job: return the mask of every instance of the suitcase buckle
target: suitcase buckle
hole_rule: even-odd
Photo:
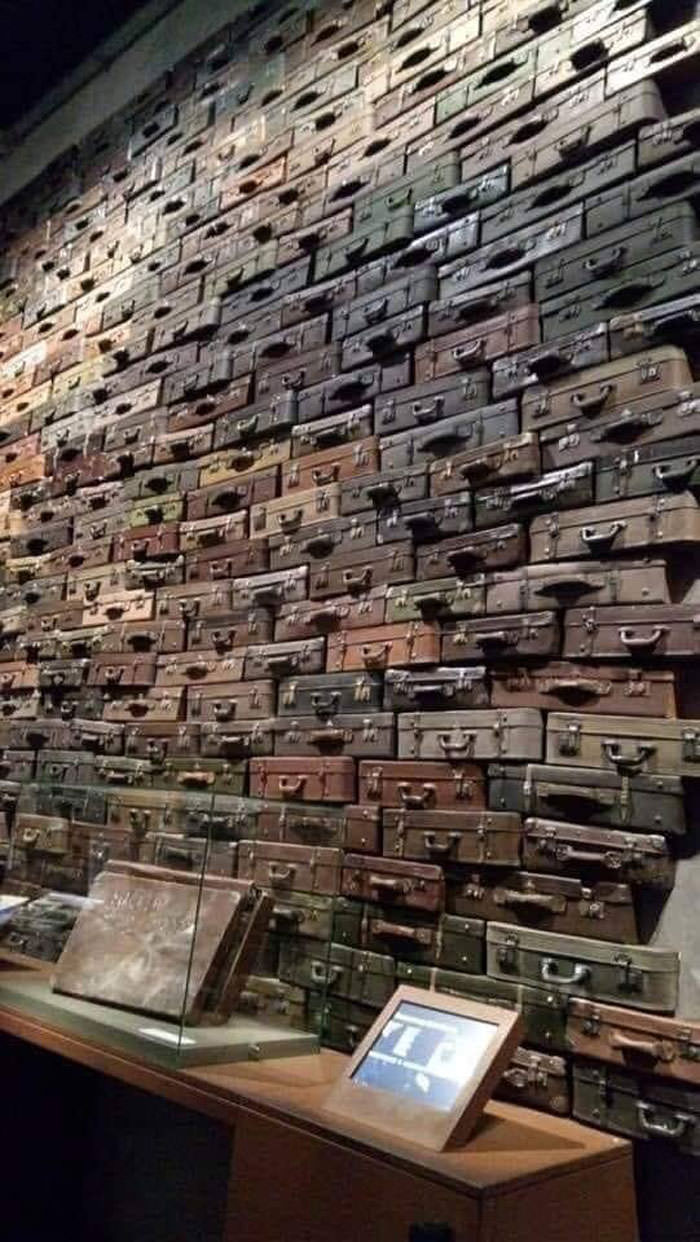
[[[641,992],[643,989],[643,974],[642,970],[634,966],[630,958],[624,955],[617,955],[613,960],[616,965],[620,968],[620,976],[619,985],[620,989],[629,992]]]
[[[559,735],[558,742],[558,750],[561,755],[575,755],[579,753],[580,749],[581,727],[580,723],[572,722],[567,725],[566,730]]]

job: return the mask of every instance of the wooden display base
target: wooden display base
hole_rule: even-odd
[[[318,1051],[318,1038],[310,1033],[283,1028],[243,1015],[235,1015],[227,1025],[182,1028],[176,1023],[56,993],[44,976],[23,972],[3,972],[0,976],[0,1005],[18,1009],[61,1030],[114,1048],[157,1065],[176,1068],[303,1055]]]

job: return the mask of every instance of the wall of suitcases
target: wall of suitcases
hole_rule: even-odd
[[[301,0],[271,18],[265,4],[190,57],[50,169],[3,210],[0,274],[0,787],[6,819],[6,885],[52,891],[2,926],[0,944],[55,957],[71,922],[59,892],[86,891],[96,854],[196,866],[212,832],[209,866],[272,886],[276,900],[269,997],[335,1047],[350,1051],[399,981],[520,1007],[528,1035],[501,1088],[509,1097],[622,1133],[700,1151],[700,1026],[677,1014],[679,954],[649,942],[691,827],[693,783],[700,777],[700,390],[695,390],[700,338],[700,93],[700,21],[683,2],[464,0]]]

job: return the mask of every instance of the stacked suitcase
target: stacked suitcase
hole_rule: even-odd
[[[7,888],[35,899],[1,930],[4,947],[55,958],[70,926],[70,894],[82,894],[108,856],[238,874],[274,891],[276,912],[249,1003],[315,1027],[327,1044],[350,1051],[400,981],[520,1008],[527,1037],[501,1088],[508,1097],[558,1112],[573,1115],[622,1133],[696,1146],[698,1027],[675,1016],[679,955],[651,942],[689,821],[700,764],[700,710],[695,659],[700,647],[700,454],[699,323],[700,21],[679,3],[456,1],[307,0],[276,15],[260,4],[59,160],[3,211],[0,280],[0,711],[0,773]]]

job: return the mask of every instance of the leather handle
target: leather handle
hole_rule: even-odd
[[[454,831],[445,834],[445,840],[439,840],[434,832],[424,832],[423,835],[424,846],[427,853],[437,856],[446,856],[453,852],[454,846],[459,844],[461,833]]]
[[[613,543],[619,533],[625,529],[626,523],[619,521],[609,522],[607,529],[599,529],[595,527],[585,526],[579,532],[580,539],[586,546],[596,550],[609,548]]]
[[[374,647],[368,644],[362,646],[361,651],[362,659],[365,666],[369,668],[373,668],[384,667],[388,660],[392,645],[390,641],[378,644]]]
[[[373,574],[371,569],[367,566],[361,574],[353,574],[352,571],[344,571],[343,576],[343,582],[346,589],[349,593],[354,593],[367,589],[371,586]]]
[[[683,488],[688,484],[700,463],[700,457],[689,457],[682,464],[664,463],[653,466],[653,477],[664,486],[672,489],[676,487]]]
[[[397,789],[402,806],[407,809],[423,809],[434,802],[436,794],[436,786],[431,783],[424,783],[421,788],[422,793],[412,793],[413,787],[409,782],[398,782]]]
[[[216,774],[212,772],[194,771],[184,771],[178,773],[176,779],[178,784],[188,787],[207,787],[213,785],[216,780]]]
[[[650,632],[643,634],[637,634],[632,627],[622,627],[618,629],[619,638],[624,647],[633,651],[647,651],[656,647],[667,630],[667,626],[656,626]]]
[[[438,735],[438,743],[442,751],[447,755],[455,754],[460,755],[471,753],[475,743],[476,737],[476,733],[469,733],[458,739],[453,738],[451,734],[447,734],[443,733]]]
[[[289,882],[293,877],[296,871],[296,867],[293,863],[286,866],[273,862],[268,865],[267,871],[269,880],[271,884]]]
[[[540,979],[549,984],[557,984],[561,986],[576,985],[581,985],[589,979],[591,972],[590,967],[584,963],[576,963],[572,972],[568,976],[559,973],[556,959],[550,958],[544,958],[540,965]]]
[[[613,246],[604,256],[593,256],[585,261],[584,268],[595,278],[600,278],[611,274],[621,267],[627,247],[623,245]]]
[[[368,885],[371,890],[384,891],[394,894],[404,894],[410,891],[410,882],[401,880],[394,878],[377,874],[370,874],[368,880]]]
[[[552,678],[542,684],[541,689],[542,694],[571,694],[591,697],[601,696],[605,691],[605,683],[591,679],[570,677],[572,678]]]
[[[669,1063],[675,1059],[675,1050],[673,1044],[664,1040],[650,1040],[636,1039],[618,1030],[613,1030],[609,1039],[609,1048],[626,1053],[638,1054],[656,1062],[660,1060]]]
[[[572,404],[584,415],[595,415],[601,411],[610,397],[615,392],[615,385],[611,383],[601,383],[598,387],[598,393],[574,392],[571,397]]]
[[[381,919],[371,920],[371,935],[382,938],[406,940],[419,945],[430,945],[432,938],[430,929],[395,924]]]
[[[654,1106],[644,1101],[636,1101],[638,1121],[642,1130],[649,1135],[674,1141],[678,1141],[683,1135],[687,1129],[695,1126],[696,1120],[693,1116],[679,1111],[673,1112],[673,1118],[666,1121],[654,1120]]]
[[[283,776],[278,777],[278,788],[283,797],[292,797],[300,794],[307,782],[307,778],[305,773],[294,778],[290,778]]]
[[[562,899],[552,895],[523,892],[519,890],[498,889],[497,903],[506,906],[525,906],[545,910],[552,913],[558,913],[563,912]]]
[[[635,773],[641,771],[647,760],[656,753],[656,745],[649,743],[639,743],[632,752],[626,753],[622,751],[621,744],[613,739],[604,739],[601,743],[601,748],[608,761],[614,765],[618,771]]]

